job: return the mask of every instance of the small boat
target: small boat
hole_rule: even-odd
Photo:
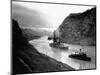
[[[87,61],[91,61],[91,57],[88,57],[86,53],[84,52],[75,52],[73,53],[72,53],[68,56],[71,58],[82,60]]]
[[[53,38],[52,37],[48,37],[48,40],[52,40]]]

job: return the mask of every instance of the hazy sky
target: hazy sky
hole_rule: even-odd
[[[33,27],[48,28],[52,28],[56,29],[63,21],[70,13],[77,13],[86,11],[86,10],[94,7],[90,6],[84,6],[68,5],[52,4],[39,3],[23,2],[13,2],[12,5],[12,14],[14,15],[11,15],[15,18],[17,17],[19,19],[22,18],[22,21],[20,22],[23,22],[22,26],[25,27],[23,26],[28,27]],[[18,17],[19,15],[19,18]]]

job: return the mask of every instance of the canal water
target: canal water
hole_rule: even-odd
[[[95,46],[84,46],[76,45],[66,44],[64,45],[69,46],[69,50],[65,50],[61,49],[53,48],[49,46],[49,43],[52,43],[52,39],[51,41],[47,40],[48,38],[48,36],[43,36],[45,37],[41,37],[40,39],[37,39],[29,41],[29,43],[33,45],[38,51],[39,52],[48,56],[54,59],[56,59],[56,60],[66,64],[77,70],[82,69],[94,69],[95,67],[95,62],[96,64],[95,59]],[[81,47],[84,53],[85,51],[90,58],[91,56],[92,61],[91,59],[91,62],[79,60],[70,58],[69,55],[73,52],[78,52]]]

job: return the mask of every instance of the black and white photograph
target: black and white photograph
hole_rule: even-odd
[[[12,53],[12,60],[11,58],[12,64],[11,63],[12,67],[12,74],[27,74],[55,72],[74,71],[91,70],[95,70],[96,68],[96,5],[88,5],[74,4],[45,2],[29,1],[12,0],[11,3],[11,29],[12,45],[11,49]]]

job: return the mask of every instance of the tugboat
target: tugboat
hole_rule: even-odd
[[[65,49],[63,50],[68,50],[69,47],[68,46],[64,46],[64,43],[61,43],[59,36],[60,38],[60,34],[58,30],[58,32],[58,37],[56,33],[57,33],[56,31],[54,31],[52,41],[53,39],[53,43],[50,43],[49,45],[54,48]]]
[[[52,37],[48,37],[48,40],[52,40]]]
[[[87,61],[91,61],[91,58],[87,56],[88,55],[84,52],[81,52],[81,50],[80,48],[80,52],[76,52],[69,55],[70,59],[71,58],[82,60]]]

